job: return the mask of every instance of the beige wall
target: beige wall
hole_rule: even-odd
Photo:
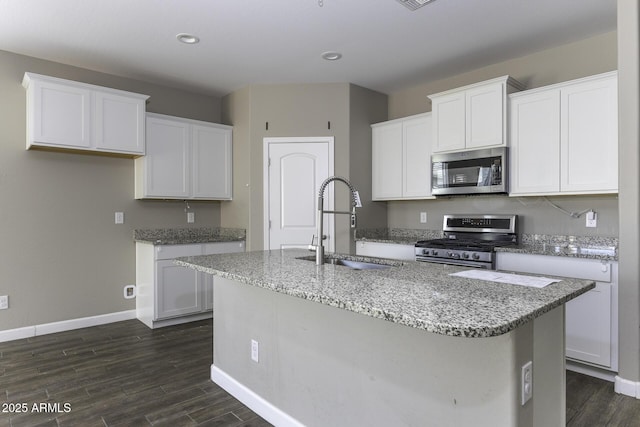
[[[545,199],[537,197],[513,198],[494,196],[482,197],[443,198],[435,200],[404,202],[388,202],[388,224],[390,228],[442,229],[442,215],[448,213],[503,213],[520,215],[521,223],[520,231],[526,233],[580,235],[618,236],[619,231],[618,216],[618,196],[549,197],[552,202],[570,211],[595,210],[598,214],[598,228],[586,228],[584,217],[574,219],[553,208]],[[427,95],[504,75],[510,75],[530,88],[535,88],[617,69],[617,33],[612,32],[486,67],[449,78],[429,83],[391,94],[389,98],[390,119],[432,110]],[[419,224],[419,212],[428,212],[428,224]]]
[[[637,0],[618,0],[618,26],[619,36],[618,40],[619,98],[619,174],[621,178],[619,194],[620,200],[619,292],[620,348],[619,375],[624,379],[636,382],[640,381],[640,249],[640,132],[638,120],[640,113],[640,9]]]
[[[352,84],[350,90],[350,176],[351,182],[359,191],[363,207],[357,210],[357,228],[383,228],[387,226],[387,208],[385,203],[372,201],[372,137],[371,124],[386,120],[387,115],[387,96]],[[355,245],[350,252],[355,253]]]
[[[149,111],[211,121],[220,121],[220,99],[213,98],[0,51],[0,295],[9,295],[10,309],[0,311],[0,331],[45,323],[135,309],[134,300],[123,299],[123,285],[135,283],[135,253],[132,235],[135,228],[187,227],[182,202],[134,201],[134,160],[130,159],[89,155],[26,150],[26,94],[21,82],[25,71],[142,93],[150,95]],[[196,226],[218,226],[220,219],[219,202],[191,203],[196,213]],[[124,211],[125,225],[114,225],[114,211]]]
[[[426,95],[498,76],[508,74],[532,88],[543,86],[612,70],[619,69],[620,157],[620,190],[618,196],[552,197],[551,200],[569,210],[575,211],[592,208],[598,212],[598,228],[590,229],[584,228],[584,218],[572,219],[552,208],[543,198],[474,197],[415,202],[388,202],[388,223],[390,227],[440,229],[443,213],[490,212],[516,213],[523,217],[521,231],[525,233],[620,236],[619,283],[619,342],[620,348],[619,375],[624,379],[636,382],[640,380],[640,287],[640,268],[638,262],[640,255],[640,231],[638,224],[640,213],[640,154],[639,103],[640,67],[639,63],[640,13],[637,0],[618,0],[618,27],[616,31],[501,63],[439,81],[427,83],[389,95],[389,118],[396,118],[432,110]],[[428,225],[418,224],[419,211],[428,211]]]
[[[352,85],[344,83],[323,84],[251,85],[223,98],[223,118],[234,126],[234,203],[221,205],[221,224],[226,227],[241,227],[247,229],[247,249],[260,250],[264,249],[263,174],[263,139],[269,137],[280,137],[333,136],[335,158],[334,173],[355,180],[370,193],[370,169],[355,168],[352,172],[353,161],[351,145],[361,147],[366,145],[365,151],[369,152],[367,161],[370,166],[370,123],[383,120],[386,116],[386,96],[363,88],[350,89]],[[347,216],[339,216],[336,222],[336,250],[349,251],[353,243],[344,237],[349,236]],[[344,210],[349,208],[349,197],[345,189],[341,186],[336,188],[336,209]],[[351,94],[361,108],[352,123]]]
[[[509,75],[525,85],[529,89],[605,72],[617,69],[617,59],[616,32],[610,32],[598,36],[485,67],[437,81],[431,81],[425,76],[427,83],[389,94],[389,115],[390,119],[431,111],[431,107],[428,95],[450,89],[505,75]]]

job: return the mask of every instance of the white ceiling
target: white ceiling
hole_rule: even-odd
[[[394,0],[223,0],[0,0],[0,49],[107,73],[218,96],[226,94],[248,84],[348,82],[387,93],[585,38],[616,29],[616,0],[437,0],[413,12]],[[177,43],[175,36],[181,32],[194,33],[202,39],[196,46]],[[333,62],[321,59],[321,53],[330,50],[342,52],[343,59]]]

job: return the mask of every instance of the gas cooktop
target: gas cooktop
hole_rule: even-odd
[[[445,238],[419,241],[415,246],[416,261],[420,261],[459,265],[493,269],[495,265],[495,257],[494,248],[501,246],[513,245],[517,244],[516,224],[517,220],[517,215],[445,215],[443,223]]]

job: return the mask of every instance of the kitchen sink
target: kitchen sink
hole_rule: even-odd
[[[391,268],[392,266],[401,265],[401,263],[397,262],[382,260],[379,262],[369,262],[357,260],[354,260],[325,256],[324,263],[327,264],[339,265],[347,267],[354,270],[382,270]],[[315,262],[315,254],[310,256],[300,257],[297,259]]]

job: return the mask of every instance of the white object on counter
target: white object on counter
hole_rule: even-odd
[[[544,287],[556,282],[560,282],[560,279],[552,279],[544,277],[531,276],[527,276],[515,274],[505,273],[489,270],[467,270],[449,275],[454,276],[469,278],[516,285],[540,288]]]

